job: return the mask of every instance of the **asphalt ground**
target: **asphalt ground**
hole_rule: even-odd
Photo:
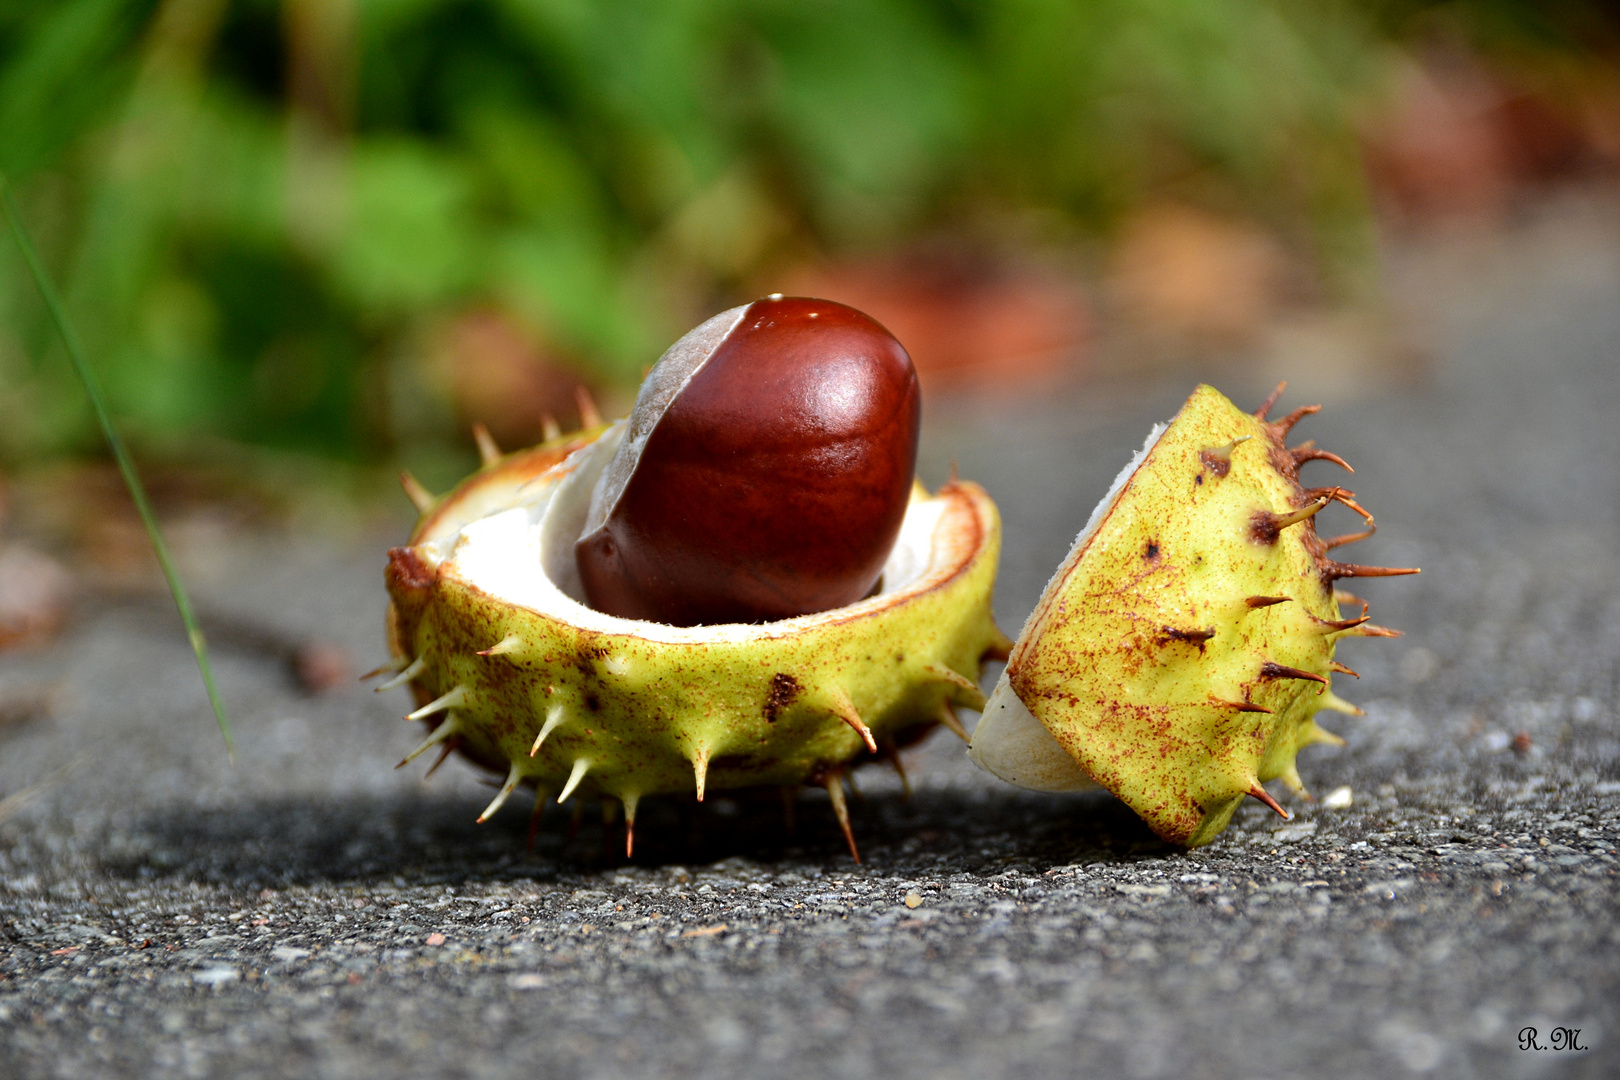
[[[1391,255],[1391,292],[1430,355],[1398,383],[1301,355],[1293,404],[1321,390],[1329,407],[1300,431],[1356,465],[1355,488],[1382,525],[1357,561],[1424,567],[1420,577],[1360,583],[1378,621],[1407,631],[1399,641],[1351,641],[1339,654],[1364,677],[1343,690],[1367,715],[1334,718],[1349,746],[1306,750],[1300,770],[1322,802],[1291,800],[1290,823],[1251,802],[1216,843],[1191,853],[1161,844],[1111,797],[1022,793],[975,771],[946,732],[908,754],[914,795],[878,769],[862,773],[852,815],[864,862],[851,862],[822,793],[802,796],[790,831],[775,798],[645,803],[633,862],[619,856],[619,827],[554,809],[527,854],[522,810],[474,825],[490,790],[471,766],[391,768],[415,739],[402,690],[378,696],[354,684],[312,697],[289,678],[278,642],[332,641],[362,660],[381,659],[382,551],[395,535],[224,529],[188,560],[241,741],[237,765],[227,766],[182,635],[161,596],[92,597],[54,645],[0,656],[0,698],[56,687],[55,706],[0,727],[0,1076],[467,1077],[1511,1077],[1620,1076],[1620,216],[1611,201],[1545,206],[1501,233],[1429,240]],[[937,484],[953,461],[1000,502],[1007,536],[996,608],[1014,633],[1095,501],[1153,421],[1171,415],[1194,382],[1184,373],[1132,385],[1095,382],[1033,401],[984,397],[931,404],[922,474]],[[1258,372],[1225,370],[1215,380],[1242,403],[1268,389]]]

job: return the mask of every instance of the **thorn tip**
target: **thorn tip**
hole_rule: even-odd
[[[602,422],[602,418],[593,397],[588,389],[582,384],[577,384],[575,390],[575,396],[580,418],[581,427],[586,429],[599,426]]]
[[[462,736],[458,733],[447,740],[439,755],[424,775],[423,780],[430,779],[444,763],[462,744]]]
[[[521,780],[523,776],[519,762],[512,762],[507,777],[496,796],[476,820],[478,824],[482,824],[494,815],[503,805]]]
[[[836,817],[842,831],[853,860],[858,864],[860,860],[858,849],[853,836],[848,810],[842,786],[842,772],[830,772],[824,782]]]
[[[635,823],[640,794],[635,792],[625,792],[620,797],[624,810],[625,815],[626,837],[625,855],[626,859],[633,857]]]
[[[467,695],[466,687],[459,684],[449,691],[425,705],[407,715],[405,719],[412,721],[420,720],[437,712],[444,711],[458,707],[464,703]]]
[[[477,655],[486,657],[506,654],[516,651],[522,644],[522,638],[517,633],[509,633],[495,644],[486,649],[478,651]]]
[[[1279,805],[1271,795],[1255,780],[1251,784],[1248,794],[1260,801],[1286,820],[1292,820],[1293,815]]]
[[[1318,496],[1297,509],[1281,514],[1263,510],[1257,511],[1250,520],[1250,538],[1260,544],[1275,544],[1283,529],[1312,518],[1333,500],[1333,492]]]
[[[575,760],[569,777],[558,796],[557,801],[560,804],[566,801],[584,778],[588,771],[592,762],[589,758],[580,757]]]
[[[1261,679],[1282,679],[1311,681],[1320,684],[1325,690],[1329,684],[1329,680],[1321,675],[1270,661],[1262,663],[1260,674]]]
[[[1354,474],[1355,470],[1347,461],[1337,454],[1324,450],[1318,449],[1308,443],[1289,451],[1296,469],[1308,461],[1317,460],[1329,461]]]
[[[1285,435],[1304,417],[1320,412],[1321,405],[1309,405],[1299,407],[1272,425],[1279,433]]]
[[[1358,564],[1342,563],[1328,560],[1323,568],[1331,581],[1347,577],[1381,577],[1400,576],[1416,574],[1421,572],[1419,568],[1398,568],[1367,566]]]
[[[1252,435],[1240,436],[1221,446],[1205,448],[1199,454],[1201,463],[1217,478],[1224,478],[1229,473],[1233,451],[1239,445],[1252,439]]]
[[[1366,623],[1370,620],[1370,616],[1363,613],[1361,617],[1337,620],[1315,620],[1323,629],[1323,634],[1329,634],[1349,631]]]
[[[426,670],[426,662],[425,657],[419,657],[404,667],[396,675],[374,688],[376,692],[383,692],[412,681]]]
[[[948,684],[955,689],[949,696],[952,703],[981,712],[987,700],[977,683],[944,664],[927,663],[922,666],[922,670],[939,681]]]
[[[407,470],[402,470],[399,475],[399,481],[407,496],[420,514],[426,514],[434,505],[437,499]]]
[[[385,674],[397,673],[405,668],[409,662],[403,654],[389,660],[360,676],[358,681],[363,682]]]
[[[707,770],[709,761],[709,751],[706,745],[696,749],[691,760],[694,772],[696,789],[696,800],[700,803],[704,801],[705,794]]]
[[[831,710],[838,719],[847,724],[858,734],[870,753],[877,753],[877,745],[873,734],[870,729],[862,720],[845,690],[839,686],[831,701]]]
[[[1264,422],[1270,410],[1280,398],[1286,389],[1287,381],[1280,381],[1252,415]]]
[[[529,752],[530,757],[536,756],[547,736],[564,721],[566,714],[563,706],[559,703],[553,705],[548,709],[547,716]]]
[[[955,712],[951,702],[942,702],[938,718],[939,722],[964,742],[967,743],[971,741],[970,737]]]
[[[439,724],[428,736],[404,757],[395,767],[397,769],[406,766],[432,747],[457,735],[460,729],[459,718],[456,713],[450,713],[447,719]]]
[[[1329,691],[1322,697],[1322,707],[1334,711],[1348,715],[1359,716],[1365,715],[1365,711]],[[1342,740],[1335,736],[1330,739],[1321,741],[1336,741],[1340,745],[1344,744]]]
[[[502,457],[502,453],[486,425],[481,422],[474,422],[471,426],[473,437],[479,453],[482,465],[486,467],[498,463]]]

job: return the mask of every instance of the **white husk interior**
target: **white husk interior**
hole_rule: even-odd
[[[974,731],[968,752],[975,764],[1011,784],[1043,791],[1071,791],[1091,789],[1098,786],[1016,695],[1004,670]],[[1097,504],[1066,557],[1047,584],[1040,601],[1020,632],[1019,645],[1032,632],[1036,616],[1069,574],[1086,545],[1116,503],[1126,485],[1167,428],[1168,422],[1155,425],[1141,448],[1116,476],[1108,492]]]
[[[945,504],[940,499],[912,500],[896,543],[885,565],[879,594],[849,607],[770,623],[683,627],[613,617],[585,606],[573,548],[584,527],[592,496],[603,473],[625,439],[627,423],[620,420],[597,441],[575,453],[564,464],[561,480],[534,484],[532,493],[522,504],[468,524],[463,530],[423,546],[430,565],[447,561],[461,579],[493,597],[587,629],[673,643],[739,642],[787,635],[870,606],[882,606],[884,597],[916,582],[931,566],[934,534]]]

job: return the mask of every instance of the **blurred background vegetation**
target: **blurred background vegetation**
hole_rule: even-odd
[[[1620,156],[1617,19],[1605,4],[1575,0],[1002,0],[0,0],[0,157],[133,442],[150,461],[305,458],[366,466],[406,460],[441,482],[472,462],[467,422],[485,420],[508,445],[536,437],[547,412],[570,424],[580,382],[622,406],[645,367],[683,330],[720,307],[777,289],[817,292],[873,309],[911,347],[928,379],[1073,376],[1108,318],[1181,325],[1199,342],[1241,342],[1275,302],[1377,308],[1376,228],[1509,211],[1523,183],[1611,167]],[[99,452],[100,439],[12,244],[0,244],[0,467]]]

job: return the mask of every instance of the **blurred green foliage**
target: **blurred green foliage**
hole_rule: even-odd
[[[11,175],[119,414],[148,448],[221,440],[370,460],[422,441],[457,439],[445,390],[422,359],[436,329],[466,310],[500,310],[556,357],[597,381],[628,382],[692,321],[781,266],[822,253],[879,249],[931,229],[1018,231],[1022,240],[1063,241],[1102,230],[1150,193],[1166,191],[1243,211],[1318,243],[1324,264],[1355,260],[1367,225],[1354,122],[1380,84],[1392,36],[1459,6],[1494,34],[1549,43],[1588,16],[1588,5],[1244,0],[487,0],[0,0],[0,166]],[[0,461],[92,448],[98,436],[13,250],[0,251]]]

